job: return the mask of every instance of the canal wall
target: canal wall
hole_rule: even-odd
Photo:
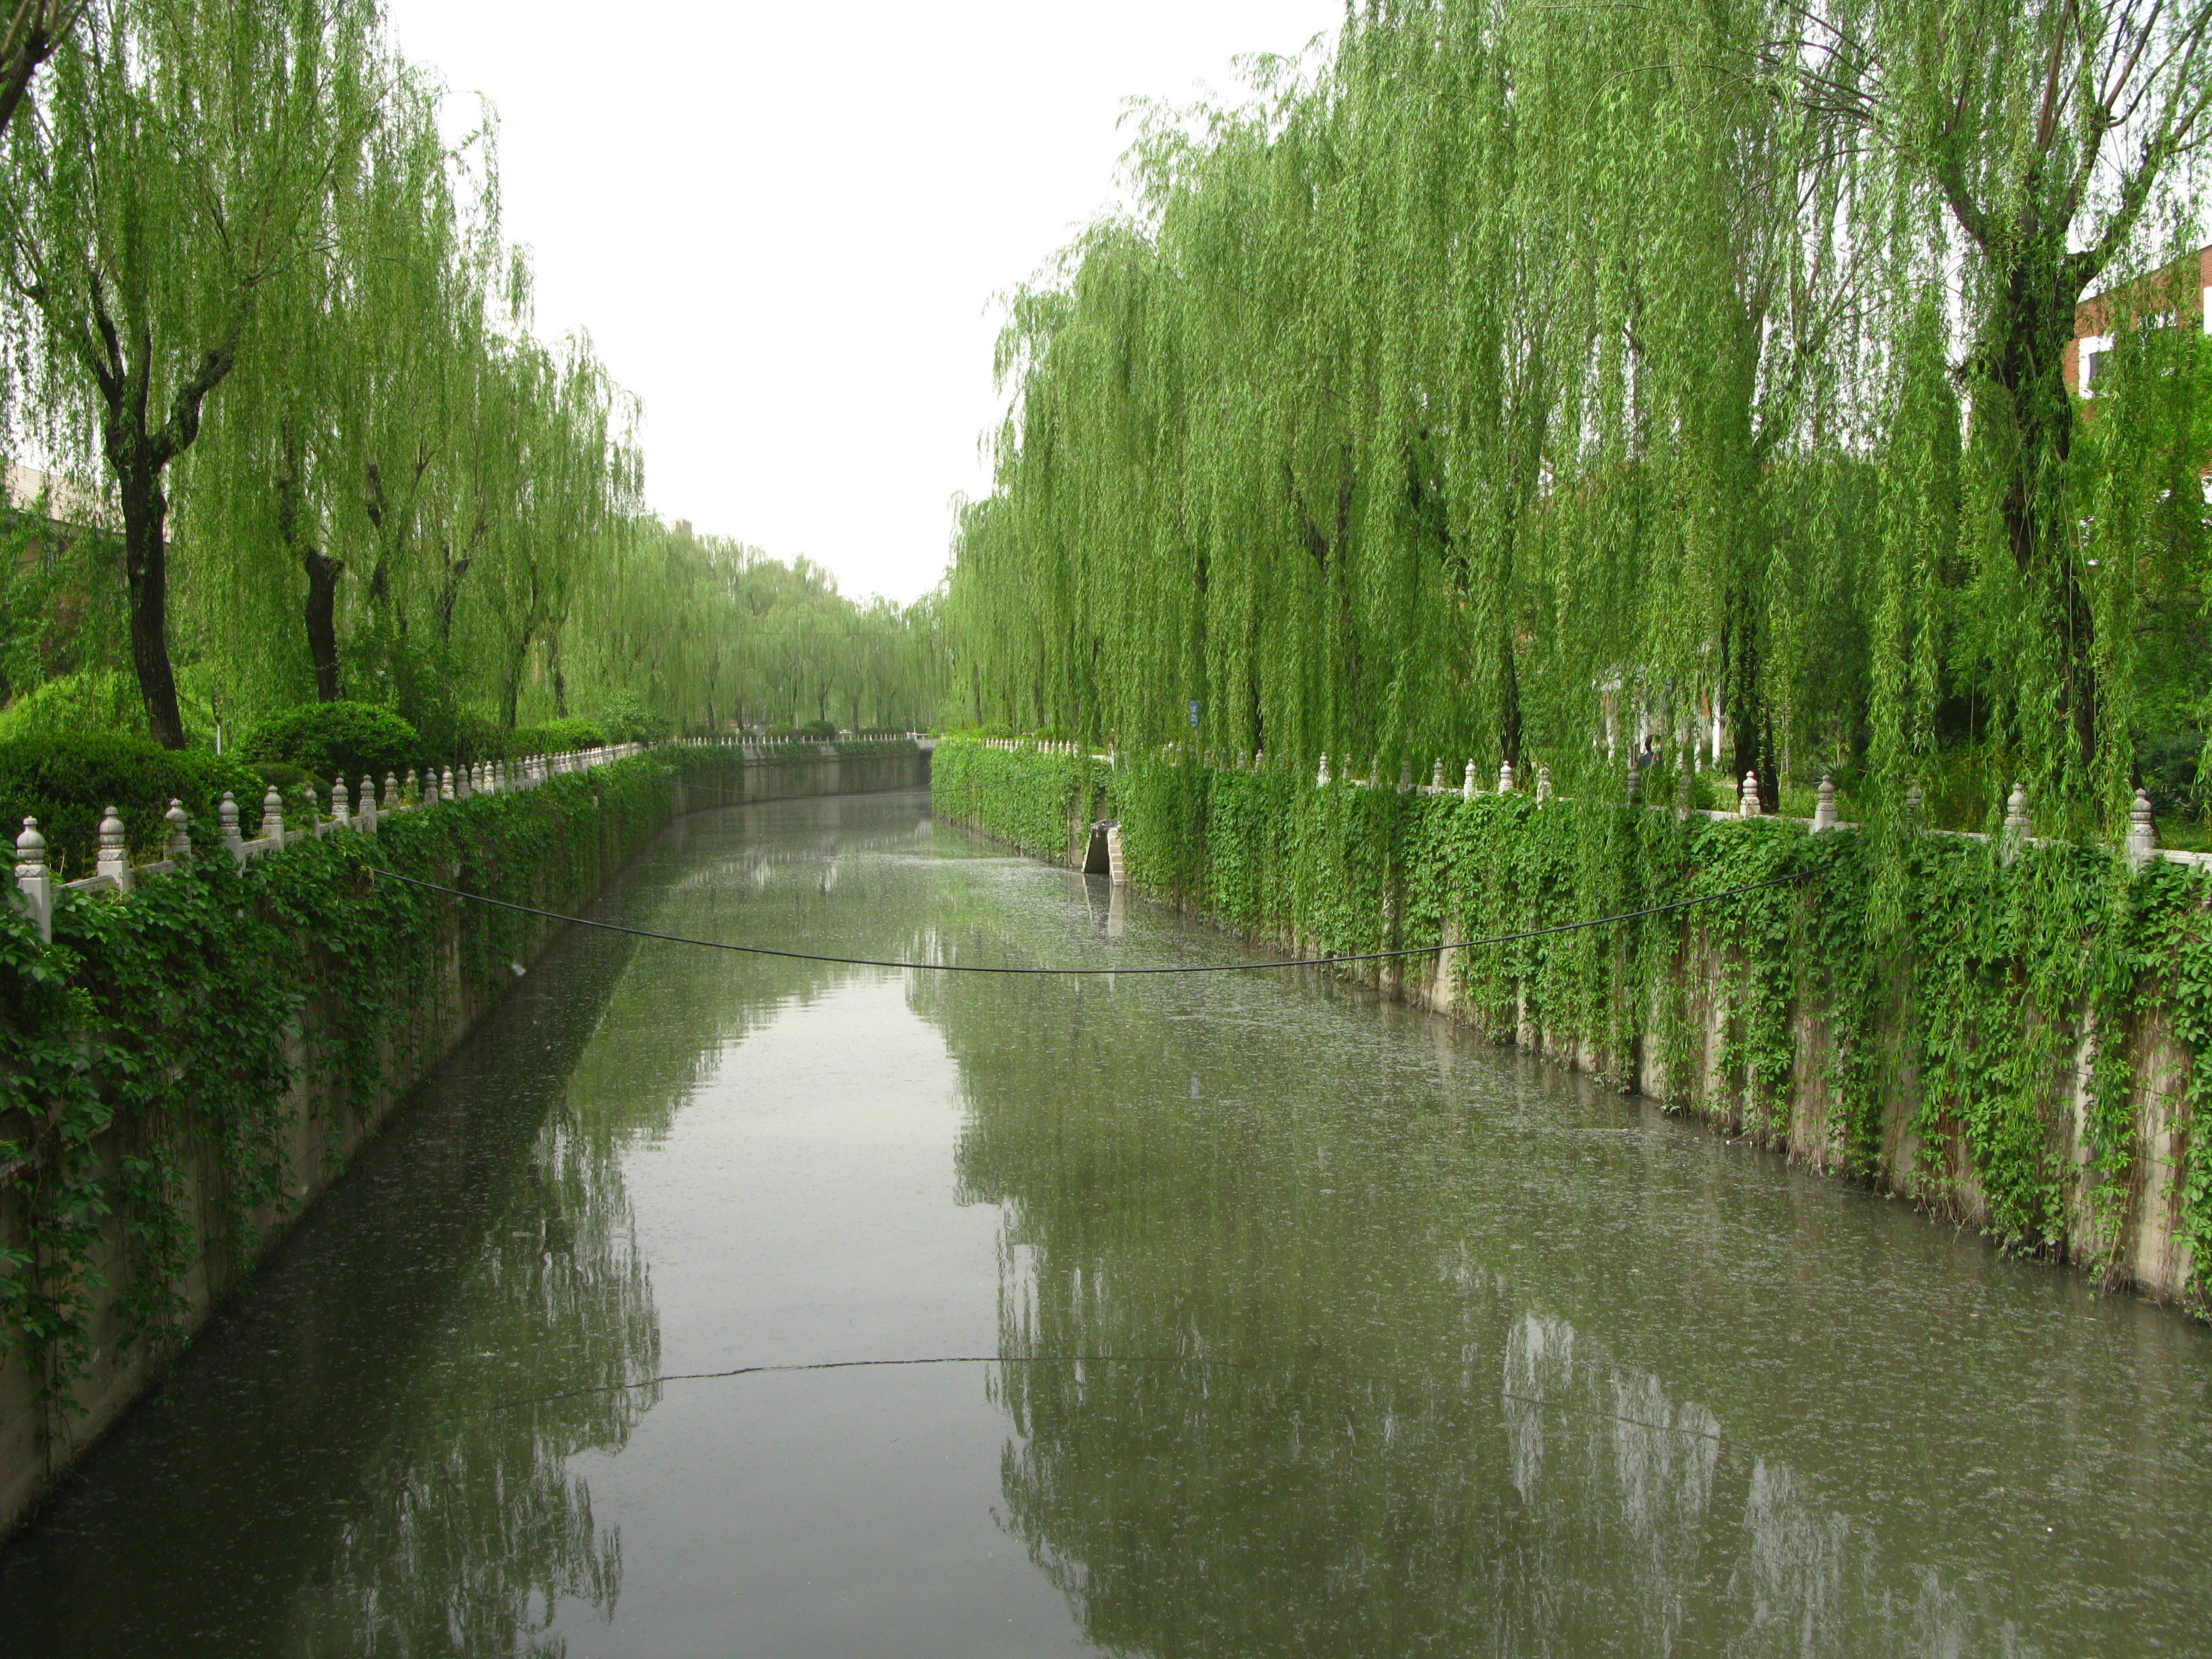
[[[2212,872],[2197,856],[2040,842],[2017,823],[1988,837],[1917,830],[1905,812],[1885,832],[1774,817],[1548,799],[1507,777],[1392,785],[1168,757],[1115,761],[1065,745],[964,741],[941,745],[932,775],[936,810],[1036,855],[1097,871],[1108,821],[1130,885],[1289,953],[1324,957],[1520,934],[1505,942],[1339,969],[1402,998],[1830,1173],[1908,1199],[1937,1218],[1983,1229],[2006,1247],[2074,1264],[2115,1286],[2203,1310],[2212,1255],[2212,1151],[2195,1133],[2212,1079]],[[1765,883],[1697,906],[1567,931],[1539,932]]]
[[[916,787],[928,778],[926,748],[902,741],[874,744],[673,744],[462,772],[441,787],[282,821],[282,804],[251,841],[234,824],[180,824],[184,843],[158,864],[118,870],[58,890],[25,860],[0,902],[0,1537],[141,1394],[406,1097],[522,976],[560,924],[394,882],[379,870],[556,912],[579,911],[677,815],[745,802]]]

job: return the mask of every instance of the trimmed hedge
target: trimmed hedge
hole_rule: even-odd
[[[217,757],[206,750],[168,750],[145,737],[118,733],[45,733],[0,742],[0,824],[11,850],[25,815],[36,817],[48,845],[48,862],[60,879],[74,879],[94,873],[99,823],[107,805],[118,807],[131,848],[141,859],[156,854],[169,833],[164,815],[172,799],[179,799],[196,820],[212,824],[222,792],[234,791],[246,813],[256,822],[263,785],[253,769],[233,756]]]
[[[292,765],[326,783],[341,775],[352,786],[365,774],[380,781],[387,772],[401,772],[423,760],[422,744],[415,727],[399,716],[374,705],[342,701],[300,707],[263,721],[247,736],[239,750],[242,758]]]
[[[506,750],[509,757],[546,755],[605,745],[610,740],[598,723],[570,717],[516,728],[505,738]]]

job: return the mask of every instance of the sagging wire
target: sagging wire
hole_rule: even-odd
[[[690,938],[549,911],[371,866],[368,873],[447,896],[548,920],[645,939],[744,954],[823,963],[930,971],[1042,976],[1189,975],[1328,966],[1435,955],[1451,951],[1486,947],[1610,925],[1668,913],[1804,879],[1812,872],[1805,871],[1611,915],[1469,939],[1368,952],[1311,957],[1216,963],[1139,966],[1025,967],[860,958]]]

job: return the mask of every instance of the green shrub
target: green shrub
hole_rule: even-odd
[[[546,755],[605,745],[609,739],[601,727],[592,721],[568,717],[514,729],[508,738],[508,753],[513,756]]]
[[[55,678],[16,698],[0,715],[0,741],[40,735],[81,732],[147,734],[143,705],[135,678],[115,669],[84,671]]]
[[[600,704],[593,717],[610,743],[653,743],[666,739],[672,731],[672,723],[665,717],[651,711],[635,695],[623,691]]]
[[[118,807],[130,846],[141,859],[156,855],[169,832],[163,815],[172,798],[179,799],[196,819],[211,825],[223,791],[236,793],[249,835],[258,820],[258,802],[266,786],[234,756],[217,757],[206,750],[168,751],[144,737],[119,733],[44,733],[0,742],[0,824],[11,848],[24,816],[35,816],[47,841],[49,861],[62,879],[74,879],[94,872],[98,828],[106,806]]]
[[[380,781],[386,772],[402,771],[427,759],[414,726],[389,711],[372,705],[342,701],[297,708],[259,723],[239,747],[242,759],[286,763],[325,781],[343,775],[352,786],[365,774]]]

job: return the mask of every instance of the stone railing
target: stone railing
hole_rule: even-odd
[[[1457,794],[1468,800],[1488,793],[1510,795],[1524,789],[1511,761],[1501,763],[1494,792],[1483,788],[1477,762],[1468,758],[1459,783],[1448,782],[1445,762],[1437,757],[1427,784],[1414,784],[1409,763],[1401,763],[1397,792],[1432,795]],[[2130,863],[2139,866],[2156,859],[2212,869],[2212,853],[2158,847],[2148,794],[2139,787],[2134,796],[2124,850]],[[1723,776],[1719,782],[1731,804],[1717,810],[1691,807],[1687,774],[1678,774],[1677,799],[1672,808],[1680,820],[1696,815],[1716,822],[1765,817],[1756,771],[1750,771],[1740,781]],[[1079,757],[1118,764],[1115,750],[1092,751],[1073,741],[1015,738],[977,738],[963,740],[1001,751]],[[2043,843],[2029,834],[2028,797],[2025,783],[2014,782],[1999,836],[2008,849]],[[1824,775],[1817,787],[1814,816],[1805,822],[1811,833],[1860,827],[1838,819],[1833,777]],[[1332,774],[1332,756],[1322,753],[1315,781],[1317,788],[1338,781],[1355,787],[1375,787],[1382,767],[1379,757],[1364,778],[1354,775],[1352,756],[1341,757],[1341,774]],[[1219,753],[1209,749],[1199,753],[1201,764],[1229,769],[1265,769],[1269,760],[1265,751]],[[1539,763],[1525,790],[1539,804],[1555,799],[1548,765]],[[1639,803],[1642,772],[1632,766],[1626,775],[1627,800],[1667,811],[1660,803]],[[1922,788],[1916,779],[1908,785],[1905,801],[1908,812],[1917,822],[1921,812]],[[1930,830],[1923,832],[1986,842],[1983,832]],[[1178,761],[1188,751],[1170,744],[1162,752]]]
[[[341,778],[333,783],[326,803],[313,784],[301,786],[289,828],[283,796],[273,787],[264,795],[257,832],[251,839],[244,836],[240,808],[231,792],[225,792],[217,811],[221,843],[240,864],[309,838],[344,831],[374,835],[381,817],[483,795],[509,793],[534,788],[552,777],[613,763],[643,752],[647,745],[631,743],[421,772],[386,773],[380,799],[373,777],[363,775],[356,792]],[[58,885],[78,892],[131,891],[138,882],[174,873],[190,864],[192,855],[188,816],[179,800],[173,799],[165,816],[171,829],[159,860],[133,865],[116,807],[107,807],[99,829],[94,875]],[[15,900],[29,915],[44,942],[52,942],[55,883],[46,861],[46,844],[34,817],[27,817],[15,840]]]
[[[734,735],[681,738],[674,740],[682,746],[736,749],[749,761],[781,757],[834,759],[851,751],[865,752],[878,744],[911,741],[925,754],[933,749],[938,739],[926,733],[910,731],[906,733],[834,739],[789,738],[773,738]]]

